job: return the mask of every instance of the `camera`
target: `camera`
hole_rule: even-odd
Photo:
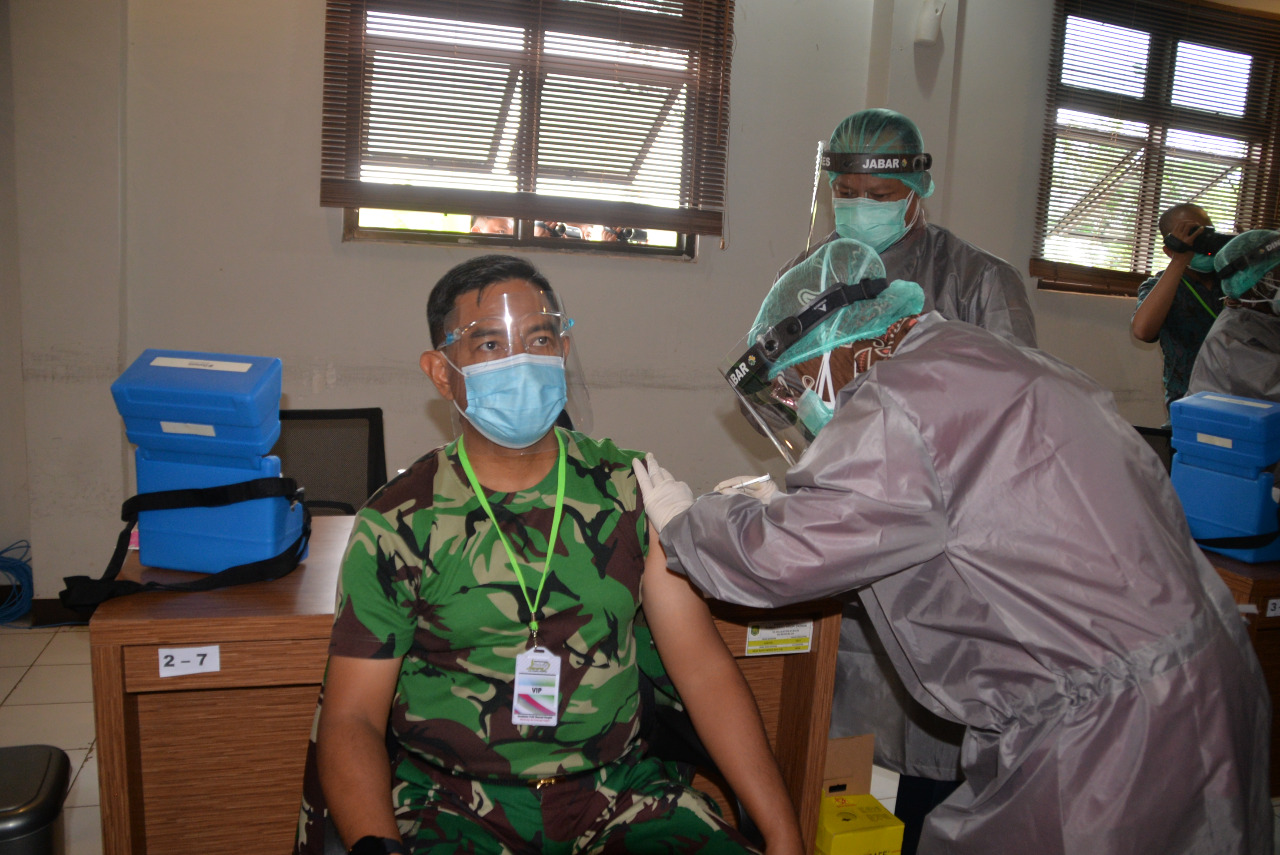
[[[1237,235],[1231,234],[1219,233],[1210,228],[1206,227],[1194,238],[1190,244],[1186,244],[1171,234],[1164,236],[1164,246],[1174,252],[1181,252],[1192,251],[1199,254],[1214,255]]]

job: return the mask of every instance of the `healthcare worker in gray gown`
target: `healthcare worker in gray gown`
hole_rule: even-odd
[[[974,324],[1018,345],[1036,346],[1035,324],[1021,275],[1011,264],[926,220],[923,200],[933,195],[932,156],[925,151],[921,131],[909,117],[888,109],[866,109],[847,117],[834,130],[818,161],[830,180],[835,229],[822,243],[842,238],[858,239],[879,253],[889,278],[916,282],[924,291],[924,310],[935,310],[945,318]],[[841,632],[831,730],[832,738],[874,732],[876,763],[901,774],[893,811],[905,822],[903,855],[913,855],[924,816],[951,792],[959,778],[959,745],[963,729],[936,716],[914,700],[895,673],[862,608],[855,601],[845,611]],[[808,250],[784,266],[783,273],[814,251]],[[829,405],[834,399],[834,389],[824,386],[822,396]]]
[[[1189,392],[1212,391],[1250,398],[1280,401],[1280,232],[1268,230],[1251,230],[1236,236],[1215,256],[1215,265],[1226,300],[1223,309],[1207,334],[1194,366],[1189,383]]]
[[[648,513],[660,530],[670,565],[713,598],[764,608],[857,591],[897,672],[915,699],[936,715],[966,727],[961,758],[965,780],[925,821],[919,852],[1115,855],[1271,852],[1272,814],[1268,791],[1270,704],[1259,666],[1229,592],[1191,539],[1180,505],[1157,456],[1116,411],[1110,394],[1082,373],[1037,350],[1016,347],[979,328],[923,311],[923,295],[914,283],[886,280],[878,256],[856,241],[833,241],[774,284],[738,357],[725,371],[747,415],[785,451],[800,454],[781,491],[749,494],[729,489],[697,498],[651,457],[636,466]],[[832,409],[812,392],[825,372],[840,389]]]

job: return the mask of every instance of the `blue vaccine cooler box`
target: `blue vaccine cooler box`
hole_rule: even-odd
[[[1202,391],[1174,402],[1170,406],[1174,455],[1170,478],[1183,506],[1193,536],[1199,540],[1258,535],[1280,530],[1280,510],[1271,469],[1280,459],[1280,403]],[[1251,549],[1206,548],[1249,563],[1280,560],[1280,536],[1269,544]]]
[[[218,507],[203,507],[141,512],[138,519],[140,562],[146,566],[211,573],[234,566],[273,557],[288,548],[301,534],[303,507],[284,498],[264,498]],[[205,462],[187,462],[177,458],[154,457],[147,449],[138,448],[135,453],[139,494],[164,490],[221,486],[258,478],[279,477],[282,469],[278,456],[262,456],[241,466],[238,458],[233,465],[211,465]]]
[[[280,476],[280,460],[267,454],[280,434],[281,361],[276,358],[168,350],[145,350],[110,387],[130,441],[138,446],[135,456],[138,493],[221,486],[260,478]],[[276,556],[300,537],[304,509],[285,498],[265,498],[218,507],[198,507],[140,513],[137,526],[141,562],[148,566],[208,573]]]
[[[279,410],[282,366],[278,358],[148,349],[112,384],[111,391],[126,428],[129,441],[144,449],[205,456],[252,458],[268,454],[280,434]]]

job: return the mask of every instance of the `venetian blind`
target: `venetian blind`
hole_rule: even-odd
[[[1059,0],[1053,39],[1037,216],[1037,255],[1031,269],[1046,285],[1129,294],[1151,271],[1162,269],[1167,259],[1159,250],[1157,220],[1162,211],[1179,202],[1194,202],[1205,208],[1220,233],[1277,225],[1277,117],[1280,110],[1280,20],[1207,5],[1155,0]]]
[[[721,234],[725,197],[733,0],[329,0],[327,7],[322,152],[321,205],[349,208],[369,207],[610,224],[701,234]]]

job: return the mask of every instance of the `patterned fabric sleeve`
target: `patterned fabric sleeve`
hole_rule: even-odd
[[[330,647],[330,655],[377,659],[402,657],[409,650],[416,624],[412,608],[414,592],[410,591],[391,557],[382,547],[384,537],[388,536],[386,519],[375,511],[364,508],[357,518],[341,567]]]

